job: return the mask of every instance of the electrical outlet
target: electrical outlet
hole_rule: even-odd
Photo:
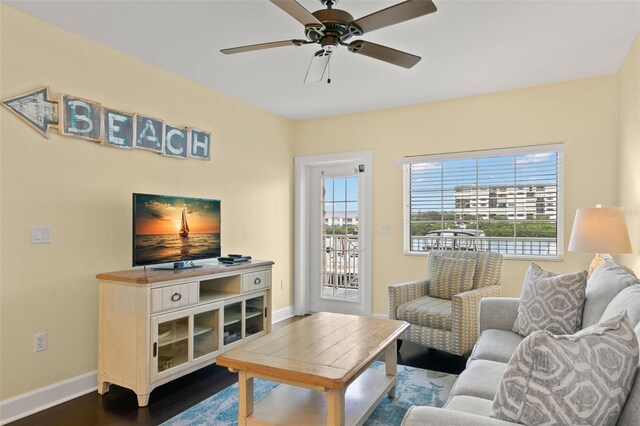
[[[35,350],[36,352],[45,351],[47,348],[47,334],[46,332],[42,332],[35,335]]]

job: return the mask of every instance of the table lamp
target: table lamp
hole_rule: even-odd
[[[589,268],[589,274],[604,261],[601,254],[616,253],[631,253],[632,249],[622,207],[598,207],[592,208],[578,208],[576,212],[568,250],[572,252],[592,252],[597,254]]]

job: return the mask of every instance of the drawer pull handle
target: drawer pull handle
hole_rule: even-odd
[[[181,295],[180,293],[175,293],[171,296],[171,300],[174,302],[176,302],[180,300],[182,296]]]
[[[254,279],[254,283],[255,285],[259,285],[261,282],[261,278],[258,277]]]

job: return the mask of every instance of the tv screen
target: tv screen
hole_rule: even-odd
[[[220,236],[221,221],[220,216],[220,200],[216,200],[159,195],[133,193],[133,266],[178,262],[219,257],[221,253]]]

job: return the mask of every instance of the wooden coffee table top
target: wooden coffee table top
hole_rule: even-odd
[[[347,386],[354,377],[382,354],[385,348],[394,342],[409,325],[403,321],[330,313],[318,313],[226,352],[217,358],[216,363],[234,370],[243,370],[289,381],[300,382],[330,388],[341,388]]]

